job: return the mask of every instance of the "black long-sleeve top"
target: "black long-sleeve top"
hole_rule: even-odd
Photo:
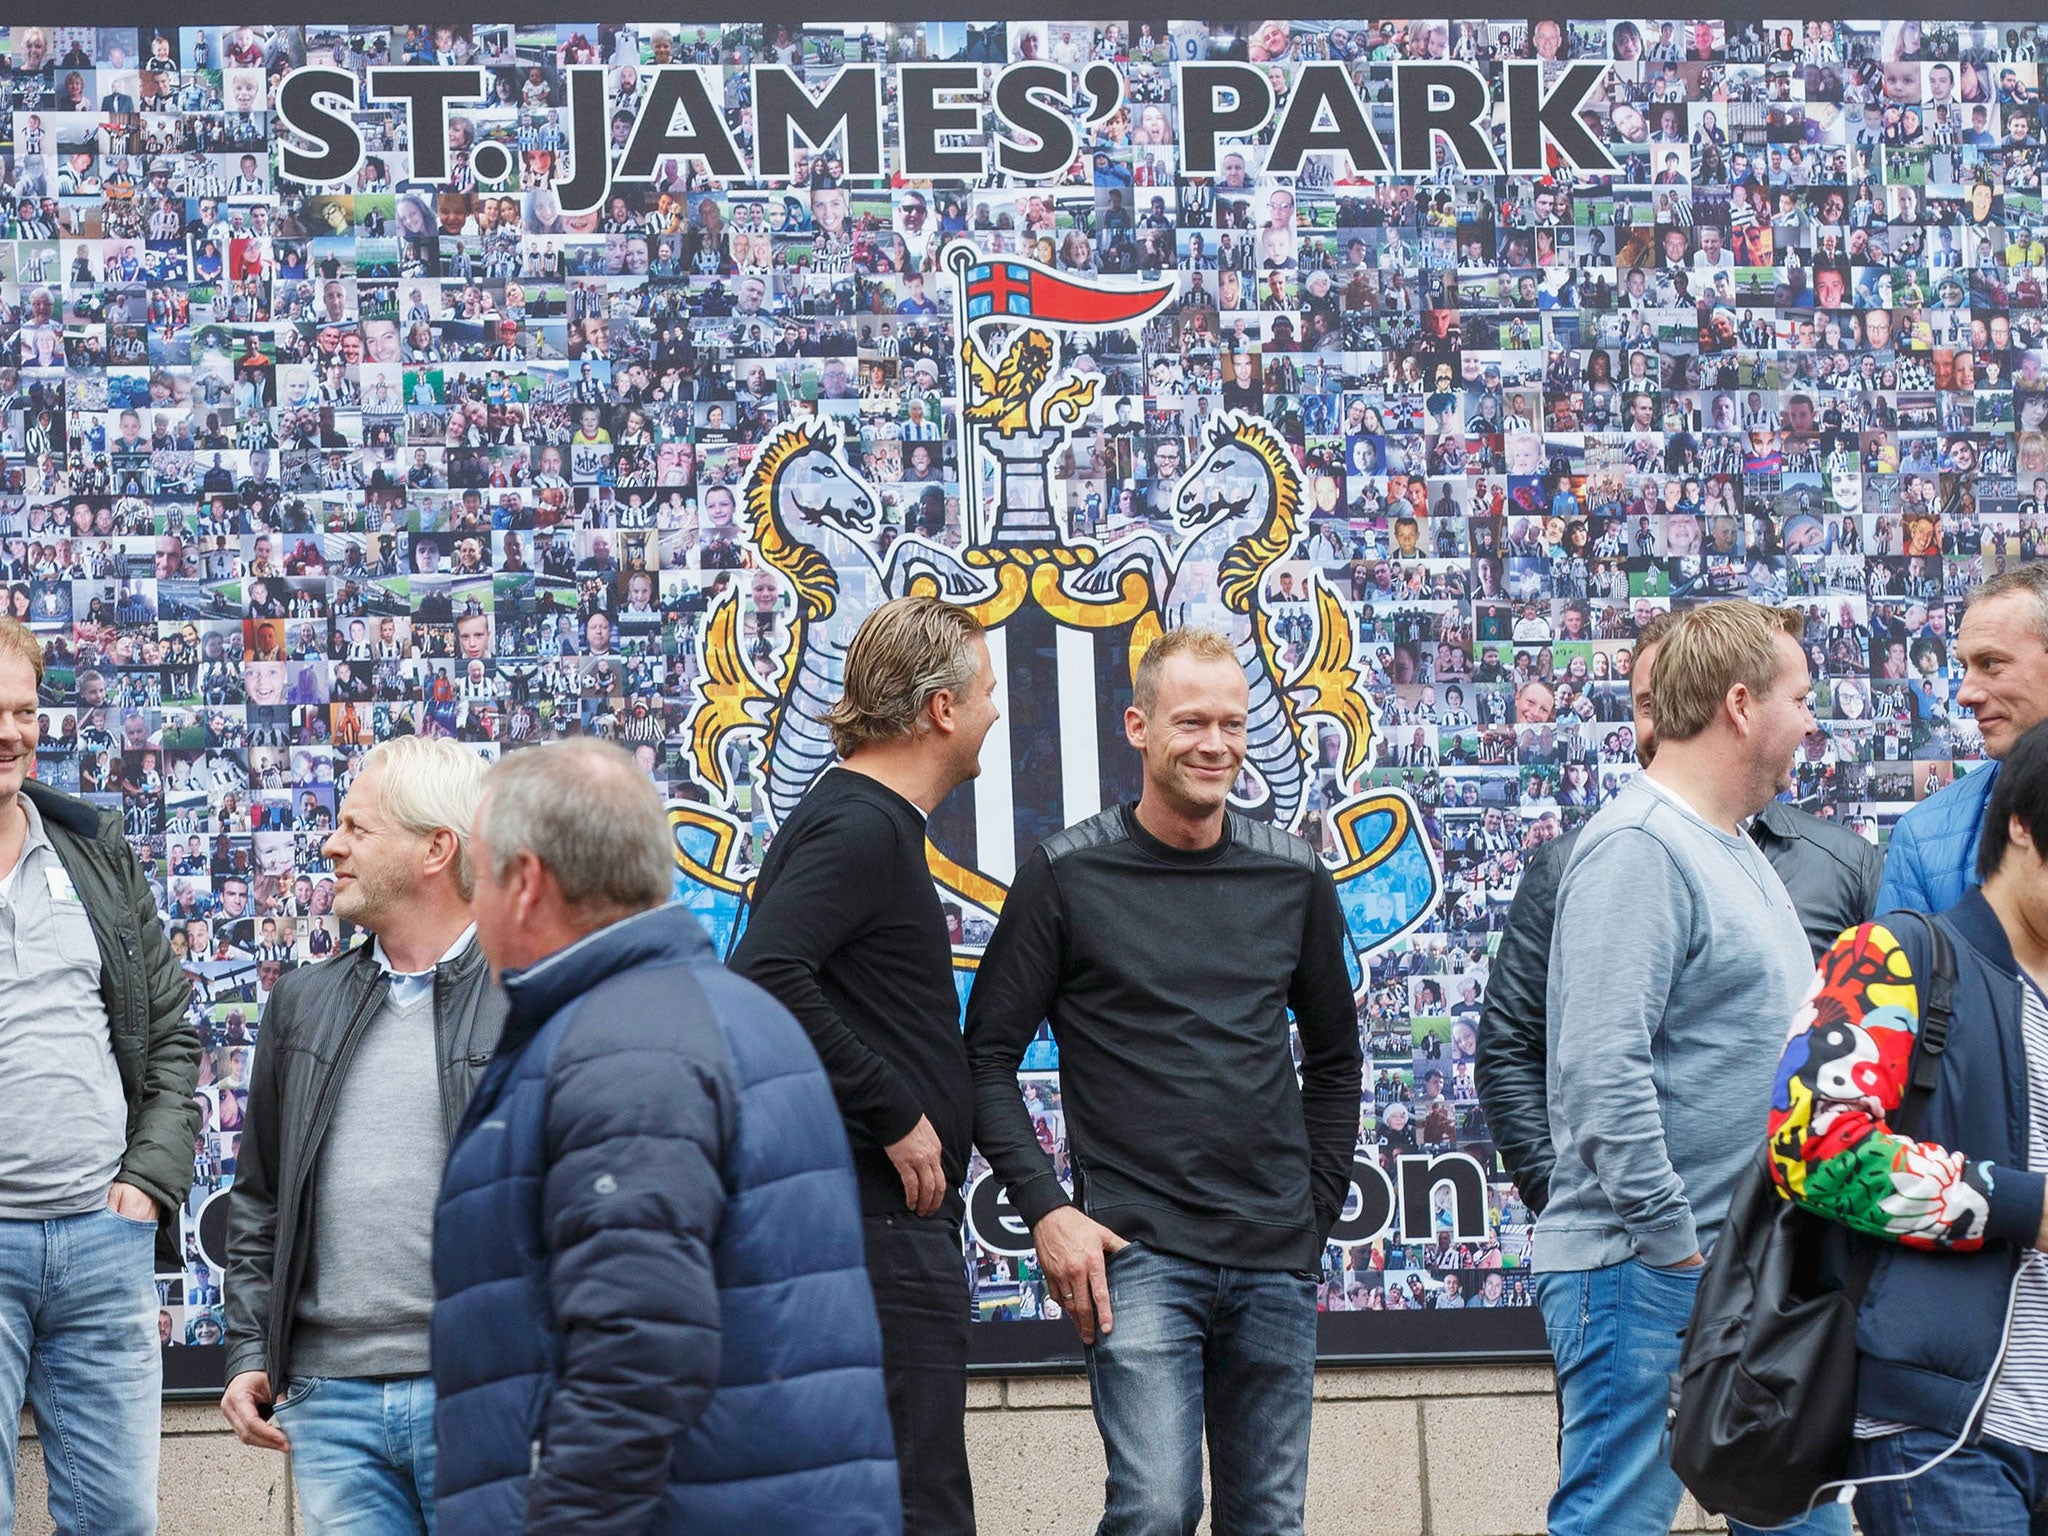
[[[1345,1199],[1360,1123],[1362,1055],[1340,906],[1332,877],[1305,842],[1233,814],[1219,843],[1198,852],[1172,848],[1144,831],[1131,807],[1115,807],[1048,840],[1020,868],[979,971],[968,1009],[967,1049],[974,1076],[977,1143],[1029,1224],[1068,1202],[1021,1097],[1015,1073],[1041,1021],[1049,1018],[1059,1050],[1061,1095],[1079,1205],[1122,1237],[1203,1262],[1255,1270],[1313,1270]],[[1303,1060],[1298,1082],[1288,1029],[1290,1008],[1299,1028]]]
[[[960,1194],[972,1141],[972,1099],[947,927],[925,856],[925,818],[915,805],[865,774],[839,768],[822,774],[777,833],[757,878],[745,932],[729,960],[730,967],[774,995],[800,1020],[823,1062],[847,1129],[865,1211],[900,1214],[905,1208],[902,1180],[884,1151],[928,1116],[940,1140],[949,1194],[938,1215],[957,1224],[964,1212]]]

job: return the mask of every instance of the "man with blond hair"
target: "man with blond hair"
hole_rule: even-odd
[[[448,1144],[497,1037],[504,1011],[469,916],[475,877],[468,846],[485,767],[471,748],[412,735],[381,744],[369,752],[322,850],[334,867],[334,912],[372,937],[333,960],[282,975],[264,1011],[232,1206],[226,1312],[229,1381],[221,1409],[244,1444],[292,1453],[294,1479],[309,1532],[373,1529],[381,1536],[434,1530],[434,1396],[428,1355],[433,1199]]]
[[[960,1240],[965,1172],[972,1145],[973,1107],[948,930],[925,855],[927,818],[955,787],[978,775],[981,744],[997,718],[995,674],[981,625],[967,611],[934,598],[908,597],[886,604],[865,618],[847,654],[844,692],[827,716],[841,764],[821,775],[777,832],[756,882],[746,929],[730,965],[776,997],[801,1021],[827,1070],[848,1135],[861,1188],[866,1251],[882,1329],[891,1422],[899,1452],[906,1536],[971,1536],[975,1526],[964,1426],[970,1301]]]
[[[153,1273],[180,1265],[179,1216],[192,1178],[200,1043],[186,1016],[190,987],[170,949],[151,889],[123,834],[122,817],[33,782],[45,657],[35,634],[14,619],[0,619],[0,1318],[0,1531],[14,1528],[16,1439],[25,1400],[47,1448],[48,1508],[57,1531],[143,1536],[155,1531],[162,1375]]]
[[[1533,1248],[1537,1294],[1557,1367],[1562,1410],[1560,1483],[1548,1511],[1553,1536],[1643,1536],[1668,1530],[1684,1490],[1660,1451],[1667,1388],[1700,1274],[1738,1178],[1759,1153],[1754,1127],[1769,1101],[1781,1029],[1811,979],[1811,952],[1787,888],[1743,825],[1789,788],[1794,755],[1813,724],[1801,613],[1732,599],[1689,610],[1664,634],[1651,669],[1656,755],[1585,827],[1560,883],[1546,992],[1547,1087],[1555,1161]],[[1847,1535],[1847,1518],[1836,1508],[1800,1529]]]
[[[1346,1200],[1359,1126],[1362,1056],[1342,912],[1333,879],[1310,844],[1226,808],[1246,753],[1247,683],[1228,638],[1210,630],[1174,629],[1155,641],[1139,665],[1124,730],[1143,761],[1142,795],[1048,838],[1019,869],[970,996],[966,1042],[976,1090],[976,1140],[1032,1234],[1051,1301],[1071,1315],[1086,1349],[1094,1408],[1109,1460],[1102,1536],[1156,1536],[1193,1531],[1202,1513],[1205,1428],[1216,1536],[1297,1536],[1303,1531],[1321,1252]],[[1068,1195],[1023,1100],[1015,1073],[1043,1020],[1056,1038],[1075,1189]],[[1290,1011],[1302,1041],[1299,1077],[1290,1043]]]

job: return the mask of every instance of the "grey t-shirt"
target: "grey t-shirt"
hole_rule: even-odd
[[[339,1089],[320,1152],[313,1199],[313,1264],[297,1303],[292,1369],[294,1375],[352,1377],[420,1375],[429,1369],[429,1324],[434,1296],[431,1265],[433,1208],[446,1152],[431,986],[396,1002],[391,989],[360,1040]]]
[[[0,1220],[46,1220],[102,1208],[125,1153],[127,1112],[100,987],[101,961],[91,924],[32,802],[20,796],[29,824],[25,847],[13,873],[0,883]]]
[[[1787,1029],[1814,971],[1803,925],[1780,879],[1755,842],[1707,823],[1675,796],[1638,778],[1588,822],[1561,881],[1546,997],[1550,1115],[1557,1165],[1534,1239],[1534,1267],[1541,1272],[1605,1268],[1632,1258],[1668,1268],[1710,1248],[1741,1172],[1756,1159],[1765,1139],[1771,1088]]]

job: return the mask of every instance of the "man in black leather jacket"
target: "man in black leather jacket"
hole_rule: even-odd
[[[337,828],[322,849],[336,870],[335,913],[369,931],[373,941],[280,978],[263,1015],[231,1209],[226,1316],[229,1384],[221,1408],[244,1444],[293,1452],[295,1481],[311,1532],[367,1511],[380,1532],[432,1531],[433,1393],[428,1354],[433,1209],[446,1147],[496,1043],[506,1006],[474,935],[468,843],[484,769],[474,752],[449,741],[402,736],[371,751],[342,805]]]
[[[1545,1207],[1554,1155],[1547,1099],[1545,1006],[1549,960],[1559,884],[1578,837],[1577,829],[1537,848],[1527,859],[1492,965],[1478,1033],[1475,1073],[1479,1098],[1504,1165],[1533,1217]],[[1817,959],[1844,930],[1873,917],[1882,867],[1881,850],[1847,829],[1775,801],[1755,817],[1748,830],[1787,887]],[[1643,629],[1636,643],[1631,682],[1638,756],[1646,766],[1655,752],[1654,726],[1645,693],[1655,649],[1677,615],[1663,614]]]

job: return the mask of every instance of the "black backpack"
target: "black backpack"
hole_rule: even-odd
[[[1847,1478],[1853,1441],[1858,1354],[1855,1338],[1857,1311],[1874,1257],[1867,1244],[1849,1245],[1845,1229],[1782,1198],[1773,1184],[1767,1150],[1738,1186],[1700,1283],[1673,1382],[1667,1428],[1670,1465],[1706,1510],[1755,1526],[1775,1526],[1803,1516],[1822,1486]],[[1919,989],[1924,1015],[1916,1039],[1907,1094],[1890,1123],[1896,1133],[1909,1137],[1936,1080],[1949,1029],[1956,967],[1952,945],[1939,922],[1922,918],[1931,940],[1930,972]]]

